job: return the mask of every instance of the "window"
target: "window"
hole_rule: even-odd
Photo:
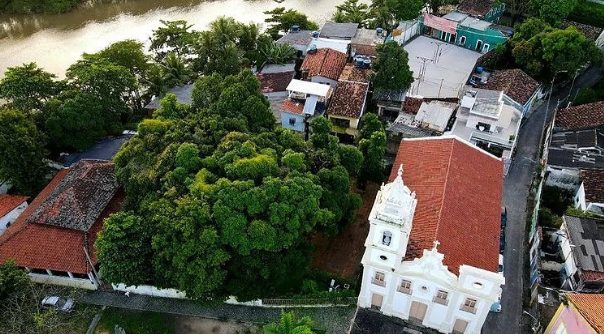
[[[476,126],[476,129],[483,132],[490,132],[490,129],[491,125],[487,123],[479,122],[478,122]]]
[[[384,231],[383,234],[382,240],[382,244],[386,246],[390,246],[392,238],[392,233],[389,231]]]
[[[490,45],[488,44],[484,44],[482,52],[485,53],[489,51]]]
[[[289,123],[292,127],[293,126],[296,124],[296,119],[294,118],[289,118]]]
[[[459,45],[460,45],[464,46],[466,42],[466,36],[461,36],[459,40]]]
[[[449,293],[443,290],[438,290],[433,300],[433,302],[444,305],[447,305],[448,301],[447,300],[448,294]]]
[[[464,302],[464,303],[460,309],[463,311],[468,312],[474,314],[476,313],[476,305],[477,301],[474,299],[470,298],[466,298],[466,299]]]
[[[411,286],[411,282],[407,280],[402,280],[400,285],[399,286],[398,291],[402,293],[409,294],[409,295],[412,294]]]
[[[388,258],[386,256],[382,255],[380,257],[381,260],[386,261]]]
[[[332,123],[337,127],[344,128],[349,128],[350,126],[350,121],[346,119],[336,118],[331,118]]]
[[[483,51],[482,50],[483,44],[482,40],[478,40],[476,44],[476,46],[475,50],[479,52]]]
[[[48,275],[48,273],[45,269],[31,268],[30,271],[30,273],[46,275]]]
[[[375,274],[372,281],[373,284],[385,287],[385,274],[382,272],[375,272]]]

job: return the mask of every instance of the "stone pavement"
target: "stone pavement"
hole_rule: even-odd
[[[230,320],[249,323],[262,324],[278,320],[284,309],[231,305],[220,303],[208,305],[190,300],[155,297],[132,294],[127,296],[120,292],[108,291],[93,291],[85,294],[80,298],[79,302],[96,305],[141,311],[147,311],[222,320]],[[287,309],[294,312],[298,316],[308,316],[313,319],[316,328],[326,330],[326,334],[342,334],[347,332],[355,312],[354,307],[324,307],[320,308],[299,308]]]

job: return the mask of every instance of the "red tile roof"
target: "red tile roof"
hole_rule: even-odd
[[[2,217],[6,215],[13,210],[19,206],[19,205],[28,200],[29,197],[23,196],[9,195],[4,194],[0,195],[0,217]]]
[[[566,129],[577,129],[594,127],[604,125],[604,101],[600,101],[598,102],[590,103],[571,107],[558,110],[555,117],[555,126]]]
[[[406,97],[404,103],[403,101],[403,105],[402,110],[407,113],[413,114],[417,114],[423,102],[423,99],[421,98],[410,97]]]
[[[294,72],[281,72],[279,73],[260,73],[256,75],[256,76],[260,82],[260,88],[262,93],[285,92],[288,85],[294,76]]]
[[[538,82],[520,69],[510,69],[506,70],[499,70],[494,72],[489,78],[487,83],[484,88],[491,90],[503,91],[508,96],[515,101],[523,105],[527,102],[537,89],[540,86]]]
[[[395,179],[400,164],[403,163],[403,180],[410,189],[416,192],[417,204],[406,254],[408,260],[421,257],[424,249],[432,249],[434,240],[439,242],[438,250],[444,254],[444,263],[452,273],[458,274],[460,265],[468,265],[494,272],[498,269],[500,227],[503,181],[503,164],[501,160],[490,155],[471,144],[456,138],[444,137],[426,139],[405,139],[401,142],[389,180]]]
[[[604,294],[567,294],[566,296],[568,299],[585,320],[592,326],[596,333],[604,333]]]
[[[332,97],[327,113],[328,115],[349,117],[350,118],[360,118],[364,109],[366,97],[368,90],[368,84],[364,83],[348,81],[339,81],[334,94]]]
[[[307,54],[301,67],[301,71],[308,71],[308,77],[321,76],[334,80],[337,80],[342,72],[346,64],[347,58],[347,54],[328,48],[321,49],[318,49],[316,53],[311,54]]]
[[[595,203],[604,203],[604,170],[581,170],[581,179],[583,183],[585,192],[585,197],[588,202]]]
[[[109,202],[102,207],[94,222],[87,231],[62,227],[38,222],[30,222],[31,215],[39,209],[48,201],[75,170],[82,165],[83,161],[68,169],[61,170],[32,202],[28,207],[0,238],[0,263],[13,258],[19,266],[40,269],[46,269],[84,274],[91,270],[82,247],[87,247],[93,263],[96,264],[97,259],[93,247],[97,234],[102,227],[103,220],[111,213],[120,209],[124,194],[121,191],[114,195]],[[86,161],[86,163],[95,165],[103,168],[112,162],[94,162]]]
[[[281,107],[281,111],[289,112],[290,113],[302,115],[303,113],[304,106],[304,102],[295,100],[287,99],[282,102]]]
[[[360,68],[351,63],[345,64],[345,66],[338,80],[354,81],[358,82],[369,83],[369,78],[372,72],[371,69],[366,69]]]

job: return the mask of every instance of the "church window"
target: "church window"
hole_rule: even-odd
[[[448,292],[447,292],[443,290],[438,290],[433,300],[433,302],[444,305],[447,305]]]
[[[386,259],[387,261],[387,257],[383,255],[382,256],[381,254],[380,259],[385,261]]]
[[[382,240],[382,244],[386,246],[390,246],[392,239],[392,233],[389,231],[384,231],[383,233]]]
[[[385,274],[382,272],[375,272],[375,274],[372,281],[373,284],[381,286],[385,286]]]
[[[412,294],[411,286],[411,282],[407,280],[402,280],[400,285],[398,289],[399,292],[407,294]]]

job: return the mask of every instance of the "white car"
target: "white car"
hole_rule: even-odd
[[[72,311],[74,306],[74,300],[70,298],[65,298],[57,296],[46,296],[41,303],[41,307],[49,309],[54,309],[59,311],[68,313]]]

